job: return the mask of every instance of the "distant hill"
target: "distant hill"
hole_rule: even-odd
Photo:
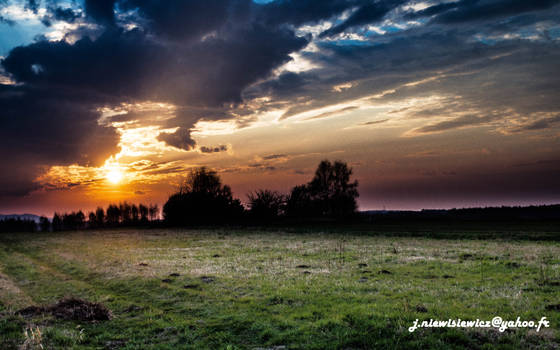
[[[9,219],[13,219],[30,220],[34,221],[39,224],[40,218],[41,217],[33,214],[7,214],[9,215],[0,214],[0,221]]]

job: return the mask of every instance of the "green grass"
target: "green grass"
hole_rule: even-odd
[[[560,312],[549,306],[560,304],[560,237],[554,227],[497,227],[489,225],[460,230],[447,227],[363,227],[356,229],[332,228],[321,233],[317,229],[281,230],[202,229],[192,230],[121,230],[0,235],[0,349],[36,348],[40,342],[47,349],[243,349],[265,348],[312,349],[430,348],[441,349],[479,349],[559,348]],[[62,321],[46,315],[25,319],[14,312],[28,305],[47,305],[69,295],[105,304],[114,314],[114,319],[95,323]],[[545,315],[552,326],[541,331],[514,329],[501,333],[493,329],[419,329],[412,334],[407,330],[415,319],[490,319],[498,315],[505,319],[539,320]],[[30,339],[30,329],[39,330],[41,339]],[[527,240],[530,235],[540,240]]]

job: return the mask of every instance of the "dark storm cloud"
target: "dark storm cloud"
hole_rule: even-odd
[[[395,1],[379,1],[366,4],[360,7],[354,12],[343,22],[321,33],[321,37],[336,35],[346,30],[346,29],[379,21],[388,13],[395,8],[405,2],[405,0]]]
[[[302,73],[286,72],[273,79],[271,79],[260,84],[256,87],[255,91],[245,91],[246,95],[250,97],[257,97],[260,95],[271,95],[275,97],[285,97],[296,96],[300,94],[306,94],[306,88],[311,85],[312,81],[307,78],[305,72]]]
[[[284,28],[273,29],[257,25],[246,28],[242,28],[226,32],[219,38],[206,40],[195,45],[185,51],[185,65],[178,66],[175,70],[166,72],[172,87],[164,83],[162,87],[167,89],[167,93],[175,100],[187,100],[190,104],[204,103],[214,106],[229,102],[238,103],[242,101],[241,93],[245,88],[259,79],[266,78],[274,68],[290,60],[288,54],[304,47],[307,43],[307,39],[296,37],[292,30]]]
[[[46,22],[61,21],[98,25],[81,27],[70,33],[77,41],[48,42],[44,40],[13,49],[2,62],[3,70],[18,86],[3,86],[0,91],[2,127],[0,145],[6,157],[17,159],[17,181],[0,175],[0,188],[21,194],[34,188],[32,179],[48,165],[79,163],[93,164],[115,151],[117,140],[114,130],[97,125],[98,108],[145,101],[168,102],[176,106],[176,117],[166,120],[165,127],[178,128],[174,133],[163,133],[158,138],[172,146],[187,150],[197,149],[190,132],[196,122],[238,118],[240,125],[256,110],[242,105],[246,100],[265,96],[270,99],[257,110],[285,108],[284,118],[308,110],[377,94],[385,94],[378,101],[389,101],[433,94],[457,96],[455,105],[448,101],[454,113],[462,109],[473,110],[467,115],[450,114],[444,121],[440,110],[437,123],[431,122],[419,132],[441,131],[498,121],[512,115],[529,116],[524,129],[531,130],[556,126],[554,119],[542,118],[542,113],[552,113],[560,109],[557,94],[560,85],[557,72],[559,58],[558,39],[550,36],[537,42],[526,40],[483,41],[488,37],[529,28],[539,23],[558,22],[558,1],[548,0],[525,1],[517,0],[481,1],[469,0],[436,4],[421,11],[404,13],[400,9],[407,1],[335,0],[279,0],[259,5],[250,0],[165,1],[149,0],[86,0],[83,9],[58,8],[56,2],[48,2]],[[360,45],[345,45],[335,40],[337,34],[350,31],[359,32],[364,25],[421,17],[434,17],[427,24],[381,35],[366,36]],[[320,67],[310,71],[273,74],[274,70],[291,59],[290,54],[301,50],[313,39],[317,50],[300,54]],[[326,21],[335,24],[317,37],[296,35],[299,25],[318,24]],[[436,76],[442,77],[418,86],[404,86],[410,82]],[[333,86],[353,81],[348,89],[333,91]],[[412,108],[411,112],[430,118],[430,112]],[[131,113],[118,117],[123,121],[132,120],[138,116]],[[38,1],[28,1],[27,7],[36,13]],[[510,110],[497,113],[504,105]],[[531,119],[537,111],[541,117]],[[343,12],[349,16],[341,21]]]
[[[116,0],[85,0],[85,11],[87,16],[100,23],[105,24],[112,24],[115,19],[114,9]]]
[[[169,45],[148,36],[147,31],[181,39],[201,35],[223,23],[200,21],[178,28],[168,21],[173,14],[176,24],[184,19],[185,11],[189,10],[189,16],[204,15],[200,11],[207,8],[201,2],[188,8],[178,2],[170,3],[169,15],[156,12],[167,9],[154,2],[137,2],[150,26],[145,30],[139,29],[127,31],[114,26],[114,1],[87,1],[85,8],[88,17],[101,24],[112,24],[97,38],[84,37],[74,43],[41,41],[15,49],[1,62],[5,72],[20,85],[2,87],[2,144],[6,157],[17,159],[11,170],[3,169],[2,174],[17,173],[18,177],[2,176],[2,195],[20,195],[36,188],[33,180],[47,168],[35,165],[62,165],[74,163],[96,165],[110,154],[116,152],[117,136],[113,129],[97,125],[98,113],[95,108],[148,99],[175,103],[182,110],[174,124],[181,126],[175,133],[162,133],[159,138],[174,147],[190,150],[196,145],[190,134],[190,129],[195,121],[203,117],[207,119],[220,118],[230,114],[215,108],[211,111],[198,108],[192,109],[186,105],[214,106],[219,107],[226,103],[241,102],[241,91],[255,80],[264,78],[275,67],[289,60],[288,54],[301,48],[308,41],[297,37],[288,28],[265,28],[257,24],[232,28],[206,40],[178,45]],[[71,12],[55,11],[51,14],[61,20],[72,21],[74,17]]]
[[[289,60],[288,54],[301,48],[308,42],[304,39],[296,37],[291,30],[284,28],[269,28],[253,25],[229,30],[215,37],[189,45],[177,46],[168,46],[147,37],[146,33],[139,29],[128,31],[112,27],[94,41],[87,36],[73,44],[65,42],[49,42],[43,41],[14,49],[2,63],[4,68],[17,82],[40,86],[57,86],[62,88],[79,89],[85,94],[101,95],[106,97],[105,105],[116,101],[128,101],[148,99],[170,102],[179,105],[221,106],[226,103],[241,102],[241,91],[255,80],[265,78],[273,68]],[[173,146],[189,150],[195,146],[188,129],[199,118],[213,119],[211,114],[197,115],[198,109],[189,113],[184,113],[178,125],[186,125],[173,134],[161,134],[160,139]],[[228,114],[222,110],[221,115]]]
[[[57,7],[55,8],[49,8],[49,13],[50,11],[53,15],[54,19],[67,22],[72,23],[78,18],[82,16],[81,15],[73,10],[69,8],[65,8]]]
[[[460,1],[440,3],[415,12],[412,12],[405,15],[406,19],[415,19],[423,17],[427,17],[436,16],[435,21],[442,23],[457,23],[488,20],[499,17],[510,16],[533,11],[544,10],[554,6],[560,3],[558,0],[535,0],[531,1],[521,0],[495,0],[491,1],[471,0],[462,0]]]
[[[435,20],[442,23],[451,23],[475,21],[479,21],[492,19],[500,17],[510,16],[532,11],[545,10],[560,3],[560,0],[534,0],[530,1],[522,0],[513,0],[483,1],[467,1],[460,2],[454,10],[442,13]]]
[[[156,33],[175,39],[183,40],[188,39],[199,38],[208,33],[222,26],[228,20],[228,10],[249,1],[210,0],[198,1],[170,0],[163,1],[155,0],[125,0],[118,3],[121,8],[126,10],[137,9],[140,16],[144,18],[147,22],[147,27]]]
[[[53,21],[63,21],[69,23],[74,23],[77,19],[81,17],[81,13],[77,12],[70,8],[66,8],[51,6],[47,7],[47,14],[40,21],[46,26],[51,26]]]
[[[97,121],[99,114],[92,108],[96,102],[94,98],[85,100],[81,94],[70,91],[36,88],[30,88],[23,86],[0,85],[0,99],[2,107],[0,137],[2,141],[2,151],[8,154],[12,152],[28,156],[39,157],[47,161],[60,161],[64,163],[76,161],[82,164],[93,163],[97,164],[106,157],[108,153],[115,151],[116,134],[113,129],[98,126]]]
[[[3,62],[4,69],[17,81],[24,83],[58,85],[89,90],[123,99],[153,99],[180,104],[216,106],[231,102],[241,102],[241,91],[255,80],[266,77],[273,68],[289,60],[288,54],[301,48],[308,42],[304,39],[296,37],[289,29],[272,29],[256,26],[227,32],[219,38],[213,38],[185,47],[168,47],[147,38],[141,30],[124,31],[119,29],[108,30],[97,39],[83,38],[75,43],[43,41],[14,49]],[[30,68],[34,66],[42,68],[40,74]]]
[[[417,11],[409,13],[404,16],[407,19],[416,19],[422,17],[427,17],[439,14],[443,12],[463,6],[474,5],[481,0],[464,0],[462,1],[449,2],[441,3],[434,5],[430,6],[422,10]]]
[[[322,0],[280,0],[270,2],[265,5],[258,8],[258,18],[268,24],[276,25],[289,24],[297,26],[308,23],[315,23],[327,19],[340,14],[346,10],[351,9],[357,6],[367,4],[369,0],[332,0],[328,1]]]
[[[67,91],[59,91],[21,86],[0,85],[0,104],[2,108],[0,115],[0,153],[5,161],[0,164],[0,196],[23,195],[38,187],[33,180],[47,170],[44,165],[50,164],[65,165],[76,163],[83,165],[101,165],[104,159],[117,151],[118,136],[112,128],[105,128],[97,124],[98,114],[93,109],[92,100],[84,100],[82,95]]]
[[[55,86],[66,88],[85,90],[89,92],[128,99],[132,97],[141,97],[144,85],[149,84],[151,67],[162,63],[166,54],[159,45],[147,40],[140,31],[136,30],[126,32],[121,30],[106,32],[94,41],[86,37],[72,44],[63,41],[55,42],[41,41],[27,46],[14,48],[2,62],[4,68],[17,82],[40,86]],[[42,68],[39,74],[32,69],[34,65]]]

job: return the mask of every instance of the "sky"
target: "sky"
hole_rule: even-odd
[[[293,186],[310,181],[318,163],[324,159],[345,161],[353,168],[353,177],[359,181],[359,209],[411,209],[560,203],[560,0],[344,0],[165,0],[0,0],[0,213],[31,213],[51,216],[54,211],[87,210],[121,201],[163,204],[192,167],[206,166],[215,169],[242,202],[250,191],[266,188],[288,193]]]

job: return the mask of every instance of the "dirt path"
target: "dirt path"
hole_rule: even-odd
[[[107,285],[103,278],[93,278],[81,272],[69,273],[65,271],[53,261],[46,261],[38,257],[30,256],[21,251],[11,250],[9,263],[28,271],[30,279],[37,283],[27,284],[27,280],[18,281],[15,277],[4,274],[5,280],[17,294],[11,293],[4,298],[0,293],[0,301],[12,300],[12,310],[17,310],[32,305],[43,305],[55,302],[65,297],[75,297],[103,303],[105,299],[121,298],[134,307],[147,308],[154,312],[163,314],[165,312],[151,304],[150,299],[142,296],[123,294]],[[45,290],[34,290],[35,288],[45,285],[45,281],[49,281],[50,287],[55,293],[46,299],[40,299],[40,297],[31,298],[30,295],[45,296]],[[159,291],[155,291],[151,298],[157,298]]]
[[[0,304],[4,307],[11,311],[19,309],[33,304],[33,301],[22,289],[21,290],[15,282],[2,272],[2,268],[0,265]]]

